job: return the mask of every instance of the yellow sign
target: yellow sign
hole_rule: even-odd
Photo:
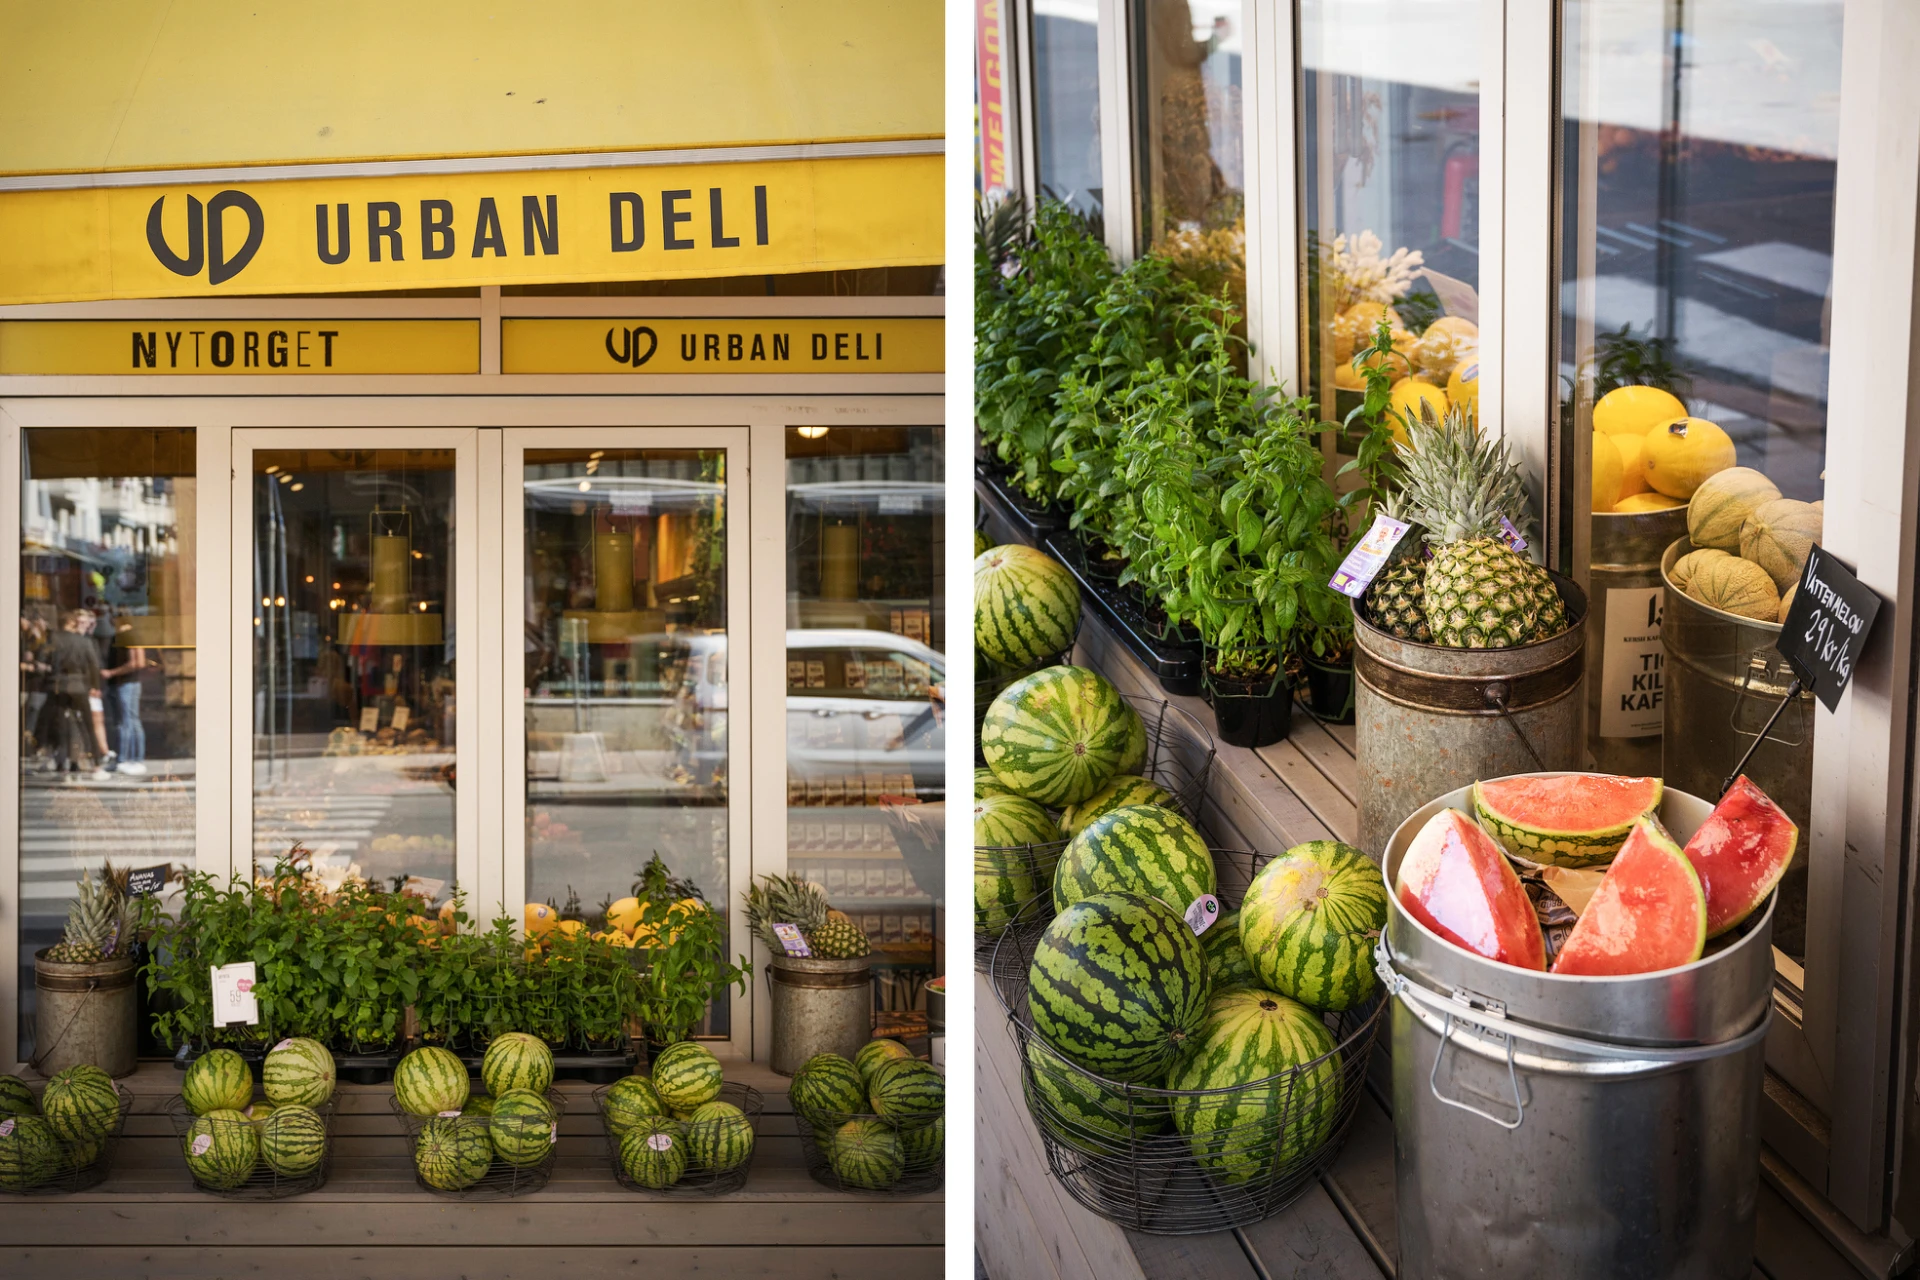
[[[20,191],[0,194],[0,304],[176,296],[192,297],[704,277],[934,264],[943,260],[943,158],[938,154],[855,158],[285,180],[203,185]]]
[[[480,330],[476,319],[406,320],[247,320],[201,319],[168,321],[144,320],[0,321],[0,375],[294,375],[317,374],[478,374]]]
[[[661,318],[506,319],[502,323],[502,373],[642,373],[665,374],[761,373],[939,373],[944,369],[944,321],[939,318],[832,317],[752,319]]]

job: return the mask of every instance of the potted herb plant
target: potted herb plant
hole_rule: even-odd
[[[872,984],[868,939],[845,915],[831,909],[822,888],[799,878],[770,874],[763,877],[744,895],[750,928],[770,952],[769,980],[772,1014],[771,1068],[780,1074],[793,1075],[813,1055],[829,1051],[851,1059],[872,1036]],[[791,955],[774,925],[793,925],[810,955]]]

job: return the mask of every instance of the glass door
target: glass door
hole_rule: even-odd
[[[730,676],[730,656],[748,654],[745,491],[746,428],[605,428],[505,430],[500,474],[504,665],[504,897],[535,917],[544,908],[591,931],[621,932],[637,943],[667,923],[667,904],[690,902],[725,917],[728,959],[752,952],[740,902],[750,878],[748,681]],[[714,1001],[693,1035],[747,1051],[748,995],[738,989]]]

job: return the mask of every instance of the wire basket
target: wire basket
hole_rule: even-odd
[[[685,1171],[665,1188],[648,1186],[634,1179],[627,1170],[621,1154],[622,1138],[611,1128],[606,1111],[606,1097],[614,1085],[594,1090],[594,1101],[607,1137],[610,1163],[616,1180],[629,1191],[674,1196],[712,1196],[737,1191],[746,1183],[758,1137],[764,1099],[758,1090],[743,1084],[724,1082],[716,1101],[728,1103],[739,1109],[750,1129],[751,1138],[746,1156],[732,1167],[719,1167],[701,1158],[702,1144],[688,1139]]]
[[[455,1199],[502,1199],[529,1194],[545,1187],[550,1179],[558,1145],[559,1124],[564,1111],[563,1095],[551,1087],[544,1093],[552,1113],[545,1154],[533,1163],[516,1165],[501,1157],[491,1126],[492,1116],[474,1112],[471,1099],[463,1112],[424,1117],[415,1115],[400,1106],[396,1097],[388,1100],[406,1132],[408,1152],[415,1160],[416,1181],[422,1189],[443,1197]],[[455,1136],[456,1143],[488,1143],[491,1159],[484,1173],[468,1184],[457,1187],[437,1187],[428,1182],[417,1164],[420,1142],[430,1125],[446,1125]],[[523,1131],[533,1128],[531,1122],[520,1122]]]
[[[1024,1098],[1057,1180],[1084,1207],[1128,1229],[1164,1236],[1203,1233],[1247,1225],[1269,1217],[1291,1204],[1334,1161],[1357,1111],[1386,1000],[1379,992],[1354,1009],[1320,1015],[1336,1046],[1329,1054],[1265,1080],[1217,1090],[1179,1091],[1109,1081],[1062,1058],[1033,1028],[1027,1000],[1027,974],[1039,941],[1053,917],[1050,903],[1034,902],[1015,919],[996,950],[993,974],[1021,1060]],[[1236,908],[1267,855],[1213,849],[1223,913]]]
[[[331,1099],[310,1109],[321,1119],[322,1143],[318,1161],[304,1170],[284,1173],[268,1161],[264,1148],[266,1115],[236,1120],[217,1115],[196,1116],[187,1105],[183,1096],[175,1095],[165,1106],[196,1189],[228,1199],[255,1201],[279,1200],[312,1191],[324,1186],[330,1173],[333,1106]],[[207,1165],[196,1167],[189,1156],[232,1147],[243,1143],[255,1152],[251,1166],[245,1173],[233,1169],[231,1178],[215,1178]],[[267,1100],[256,1090],[255,1104],[264,1104]]]
[[[944,1170],[944,1115],[891,1120],[867,1113],[822,1112],[810,1118],[795,1108],[794,1119],[807,1169],[816,1181],[833,1190],[856,1195],[907,1196],[933,1191],[942,1186]],[[844,1140],[850,1144],[836,1160],[834,1148]]]
[[[41,1174],[30,1175],[26,1185],[13,1186],[0,1184],[0,1194],[31,1196],[68,1195],[98,1186],[108,1175],[114,1149],[123,1132],[132,1104],[132,1094],[116,1082],[117,1110],[109,1126],[96,1136],[77,1141],[62,1137],[49,1126],[46,1136],[54,1156]],[[0,1126],[16,1125],[28,1119],[45,1125],[44,1115],[22,1116],[0,1114]],[[37,1096],[44,1094],[44,1081],[34,1087]]]
[[[1212,736],[1195,716],[1163,699],[1138,695],[1122,695],[1140,716],[1146,732],[1147,749],[1139,773],[1172,795],[1171,807],[1198,826],[1216,751]],[[1068,841],[1064,839],[1031,845],[975,848],[976,886],[982,877],[1028,879],[1034,886],[1034,898],[1050,899],[1055,869]],[[1030,898],[1000,910],[981,911],[976,893],[975,946],[975,971],[991,973],[995,947],[1006,928],[1005,915],[1023,910]]]

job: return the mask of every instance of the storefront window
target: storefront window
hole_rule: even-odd
[[[266,872],[283,859],[308,868],[323,882],[361,877],[381,889],[408,888],[436,902],[454,887],[455,841],[454,451],[447,449],[284,449],[253,452],[253,844],[256,869]]]
[[[1032,57],[1033,115],[1040,196],[1065,202],[1086,216],[1098,218],[1103,211],[1096,0],[1034,0],[1032,11]]]
[[[1135,55],[1141,88],[1135,123],[1139,133],[1142,246],[1198,251],[1204,236],[1237,235],[1244,226],[1244,183],[1242,161],[1241,48],[1242,26],[1240,0],[1136,0],[1134,12]]]
[[[23,432],[20,614],[21,800],[19,823],[20,1058],[34,1054],[33,952],[60,941],[70,902],[83,872],[98,876],[105,862],[122,871],[168,865],[181,874],[195,867],[195,435],[192,429],[29,429]]]
[[[1373,0],[1303,0],[1300,7],[1306,302],[1303,385],[1326,419],[1340,421],[1361,400],[1365,381],[1352,362],[1356,347],[1365,347],[1384,308],[1394,331],[1396,381],[1413,378],[1433,386],[1425,400],[1477,406],[1479,96],[1482,0],[1415,0],[1386,6]]]
[[[922,987],[934,975],[943,845],[945,641],[943,430],[938,428],[836,428],[790,428],[787,433],[787,711],[788,865],[790,873],[824,886],[831,902],[867,933],[875,952],[876,1000],[882,1013],[925,1009]]]
[[[723,914],[729,909],[728,748],[728,601],[726,593],[726,457],[718,449],[527,449],[523,471],[525,620],[526,822],[528,896],[597,931],[607,927],[606,910],[620,899],[644,894],[648,863],[677,883],[677,896],[699,898]],[[716,1000],[696,1035],[726,1035],[728,1003]]]
[[[1838,0],[1758,7],[1732,1],[1568,0],[1564,13],[1560,325],[1561,440],[1567,456],[1592,460],[1590,552],[1595,608],[1588,651],[1602,653],[1590,746],[1606,768],[1665,775],[1668,785],[1710,797],[1765,724],[1792,679],[1773,645],[1783,595],[1799,576],[1794,550],[1819,532],[1825,447],[1843,4]],[[1747,772],[1808,831],[1813,723],[1809,699],[1785,712]],[[1661,561],[1689,549],[1689,517],[1708,507],[1721,515],[1702,540],[1734,558],[1675,597]],[[1783,883],[1773,940],[1795,960],[1804,952],[1806,859],[1798,859]],[[1764,503],[1765,536],[1742,537],[1743,524]],[[1636,695],[1631,668],[1652,664],[1660,674]],[[1667,614],[1650,624],[1645,599],[1659,599]]]

